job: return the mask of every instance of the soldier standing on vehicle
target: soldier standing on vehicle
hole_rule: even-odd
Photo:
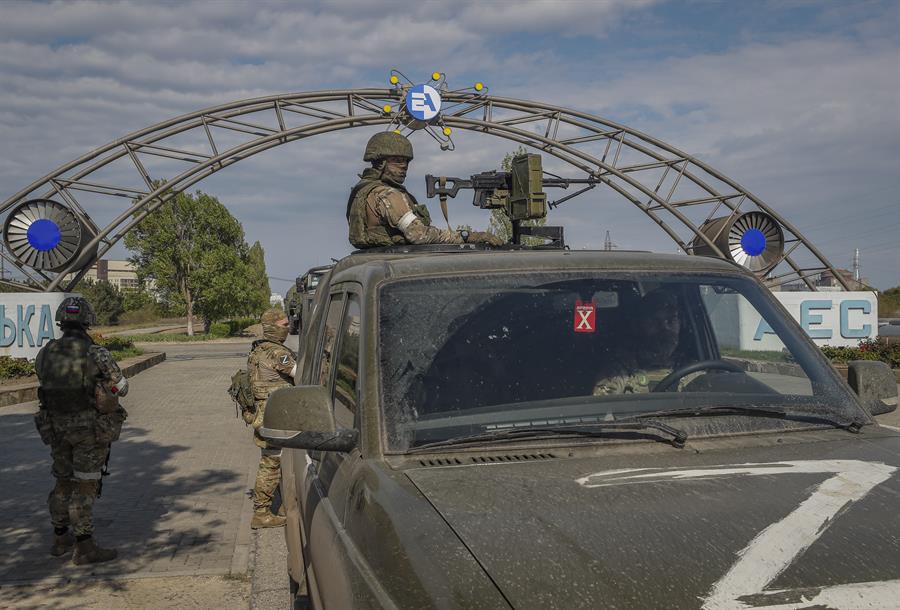
[[[501,245],[506,242],[488,232],[453,231],[432,226],[430,216],[426,207],[417,203],[416,198],[403,187],[409,163],[413,158],[413,149],[409,139],[398,133],[390,131],[377,133],[368,140],[363,160],[372,163],[372,167],[365,169],[360,176],[360,181],[352,188],[347,205],[347,217],[349,225],[349,242],[359,249],[406,244],[457,244],[469,242]]]
[[[128,383],[106,348],[96,345],[86,331],[96,321],[90,303],[80,297],[67,297],[59,306],[55,319],[62,331],[62,338],[52,340],[41,349],[36,358],[35,367],[40,384],[39,391],[40,409],[34,417],[42,442],[51,446],[52,472],[57,481],[47,500],[55,536],[50,552],[54,556],[62,556],[74,547],[73,562],[79,565],[108,561],[117,557],[117,550],[100,548],[93,539],[92,509],[95,498],[99,496],[112,441],[117,440],[127,413],[118,403],[118,397],[127,394]]]
[[[292,386],[297,367],[295,354],[283,344],[288,334],[288,319],[282,310],[275,308],[265,311],[261,317],[263,339],[254,342],[248,358],[248,367],[251,387],[256,408],[251,424],[254,429],[254,441],[262,449],[253,494],[254,515],[251,522],[252,529],[283,526],[286,520],[281,510],[277,516],[271,512],[274,495],[281,479],[281,449],[271,447],[259,436],[258,429],[262,426],[266,402],[270,394],[277,389]]]

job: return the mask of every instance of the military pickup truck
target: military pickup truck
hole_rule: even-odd
[[[872,416],[897,408],[897,386],[891,371],[878,362],[851,362],[849,387],[784,309],[751,273],[730,262],[711,258],[622,252],[481,250],[467,244],[448,247],[410,247],[355,253],[340,261],[319,286],[316,309],[300,347],[303,365],[294,386],[271,395],[260,434],[270,443],[285,448],[282,464],[292,591],[306,580],[309,603],[316,608],[889,608],[900,601],[900,431],[878,424]]]
[[[296,335],[302,331],[304,321],[309,319],[312,310],[316,289],[322,278],[333,267],[331,265],[310,268],[306,273],[295,280],[295,290],[288,302],[289,333]]]

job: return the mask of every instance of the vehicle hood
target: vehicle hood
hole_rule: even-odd
[[[836,431],[810,442],[773,443],[765,447],[717,446],[607,457],[531,459],[504,448],[510,462],[422,468],[406,471],[409,478],[446,520],[515,608],[647,608],[651,607],[714,608],[896,607],[900,596],[900,436],[880,428],[869,427],[859,435]]]

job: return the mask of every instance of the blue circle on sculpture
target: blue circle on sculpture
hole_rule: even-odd
[[[437,90],[428,85],[421,84],[411,87],[407,93],[405,103],[407,110],[411,116],[420,121],[430,121],[438,115],[441,109],[442,101],[440,95]]]
[[[61,231],[56,223],[47,219],[38,219],[29,226],[27,233],[27,238],[30,245],[37,250],[42,251],[49,251],[56,247],[61,241]]]
[[[759,229],[751,228],[745,232],[741,238],[741,247],[749,256],[758,256],[765,250],[766,244],[766,237]]]

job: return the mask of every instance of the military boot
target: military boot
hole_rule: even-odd
[[[64,534],[58,535],[54,535],[54,542],[49,553],[54,557],[58,557],[63,555],[70,551],[76,542],[74,534],[70,531],[66,531]]]
[[[285,525],[286,521],[286,517],[272,514],[269,508],[255,510],[251,523],[251,528],[254,529],[274,527],[281,527]]]
[[[73,562],[77,565],[81,565],[104,562],[112,560],[117,557],[117,551],[114,549],[105,549],[97,546],[92,537],[76,542],[75,549],[73,556]]]
[[[286,515],[284,504],[282,503],[279,507],[277,514],[277,515],[281,517],[285,517]]]

